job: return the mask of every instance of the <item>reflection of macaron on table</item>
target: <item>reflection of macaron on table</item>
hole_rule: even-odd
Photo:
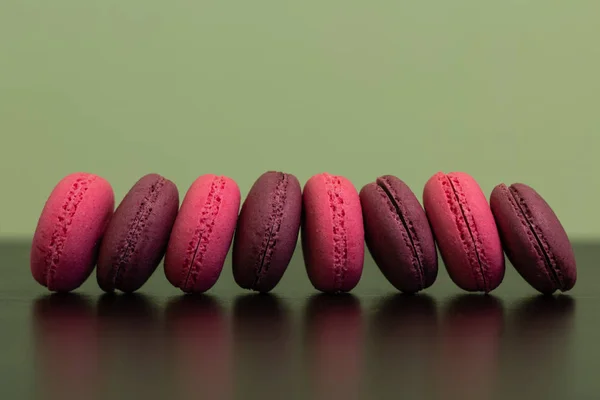
[[[414,293],[432,288],[438,275],[437,250],[451,279],[463,291],[489,293],[499,287],[505,276],[505,255],[524,280],[541,293],[567,292],[574,287],[577,277],[575,256],[566,231],[550,206],[533,187],[520,183],[495,186],[488,201],[476,179],[464,172],[436,173],[424,184],[422,205],[407,184],[395,175],[382,175],[358,191],[347,177],[321,172],[309,178],[303,187],[293,174],[269,171],[259,176],[250,189],[240,209],[241,195],[237,184],[232,178],[210,174],[201,175],[192,183],[179,207],[179,194],[175,183],[157,174],[146,174],[134,184],[115,210],[113,188],[104,178],[88,173],[73,173],[62,178],[50,193],[39,218],[30,253],[30,267],[34,280],[52,292],[68,292],[80,288],[97,265],[97,283],[103,291],[134,292],[144,285],[164,258],[164,274],[171,285],[187,293],[202,293],[211,289],[219,279],[228,253],[232,247],[232,275],[239,288],[263,292],[273,291],[282,279],[296,249],[299,237],[307,275],[314,289],[327,293],[350,292],[358,285],[363,273],[365,245],[384,277],[400,292]]]
[[[173,367],[168,369],[168,373],[174,381],[174,398],[192,398],[197,396],[198,387],[202,387],[203,397],[210,399],[232,399],[233,385],[231,328],[227,313],[222,304],[217,299],[207,295],[195,296],[182,295],[173,297],[164,307],[165,332],[164,339],[168,353],[170,354]]]

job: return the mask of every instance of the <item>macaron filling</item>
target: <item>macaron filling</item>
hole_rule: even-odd
[[[120,251],[113,279],[114,285],[119,285],[122,271],[125,266],[129,265],[132,256],[138,243],[156,202],[160,193],[166,182],[165,177],[159,177],[149,188],[148,192],[142,201],[125,239],[123,246]]]
[[[564,280],[561,271],[556,265],[556,261],[542,233],[534,222],[534,218],[526,203],[519,193],[517,188],[512,185],[507,188],[503,185],[505,190],[509,193],[508,197],[514,210],[518,216],[521,222],[526,228],[529,239],[541,259],[550,278],[560,290],[564,289]]]
[[[347,270],[348,252],[347,234],[345,224],[345,214],[342,183],[339,177],[324,173],[323,176],[325,183],[327,195],[329,199],[329,206],[332,220],[333,238],[333,259],[334,285],[337,290],[341,290]]]
[[[213,180],[206,201],[201,210],[197,227],[188,245],[183,273],[182,281],[179,287],[185,291],[189,291],[195,286],[197,278],[202,267],[204,259],[213,230],[214,225],[222,204],[222,194],[224,190],[226,182],[224,177],[217,176]]]
[[[287,174],[283,173],[279,173],[280,177],[272,197],[272,212],[270,216],[268,225],[266,225],[271,227],[266,231],[262,242],[259,261],[256,267],[256,277],[252,285],[253,290],[259,285],[261,279],[268,274],[271,261],[277,241],[277,239],[281,226],[284,214],[284,206],[287,196],[287,188],[289,180]]]
[[[377,189],[381,194],[392,206],[394,215],[397,221],[401,223],[403,227],[402,235],[407,245],[409,245],[412,251],[413,255],[412,263],[418,275],[419,279],[420,287],[424,287],[424,275],[422,257],[422,250],[416,238],[416,231],[411,221],[405,217],[406,213],[403,209],[403,205],[399,197],[395,194],[391,184],[387,181],[385,177],[380,177],[376,179]]]
[[[467,252],[474,278],[477,285],[487,291],[488,287],[485,268],[486,262],[478,232],[473,216],[468,205],[467,199],[460,185],[459,179],[450,175],[440,175],[440,180],[449,205],[452,213],[455,217],[455,224],[459,231],[464,250]]]
[[[48,249],[46,260],[47,269],[44,274],[47,288],[51,288],[54,276],[64,249],[65,242],[74,217],[81,202],[90,185],[96,178],[95,176],[88,176],[78,178],[74,181],[61,208],[53,231]]]

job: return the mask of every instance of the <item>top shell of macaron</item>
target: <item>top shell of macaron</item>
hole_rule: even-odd
[[[277,192],[282,191],[286,191],[290,187],[300,186],[298,180],[294,175],[277,171],[269,171],[264,173],[255,181],[246,198],[245,202],[251,201],[255,198],[260,197],[277,195]]]
[[[315,187],[319,186],[329,191],[340,194],[343,193],[349,193],[358,195],[358,192],[356,188],[350,180],[344,176],[331,174],[331,173],[324,172],[311,176],[304,185],[304,191],[311,190]]]

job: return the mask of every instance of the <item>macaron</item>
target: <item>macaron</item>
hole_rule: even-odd
[[[139,179],[125,196],[117,208],[107,227],[100,249],[98,263],[96,270],[97,281],[101,289],[107,292],[112,292],[116,289],[125,292],[133,292],[141,288],[154,272],[164,255],[172,227],[176,218],[179,205],[179,195],[176,185],[171,181],[157,174],[148,174]]]
[[[60,180],[49,196],[40,215],[34,235],[30,255],[30,269],[35,280],[50,291],[59,292],[67,292],[75,290],[85,282],[92,272],[96,264],[101,240],[114,210],[114,193],[110,184],[102,177],[88,173],[73,173]]]
[[[438,258],[436,246],[426,214],[419,201],[410,188],[400,179],[391,175],[385,175],[364,186],[359,193],[364,222],[366,245],[373,259],[385,277],[395,288],[405,293],[416,293],[431,286],[436,281],[438,270]]]
[[[199,177],[192,183],[183,200],[169,239],[165,257],[164,270],[167,280],[174,286],[186,293],[204,293],[214,286],[220,275],[234,235],[241,198],[240,191],[236,182],[229,177],[207,174]]]
[[[358,284],[362,274],[364,259],[364,229],[359,194],[351,181],[344,177],[327,173],[321,173],[311,177],[306,183],[303,190],[303,215],[301,225],[301,242],[304,261],[309,279],[314,288],[324,293],[349,292]]]
[[[508,259],[521,276],[535,289],[544,294],[551,294],[557,291],[567,292],[574,287],[577,277],[576,261],[573,249],[567,234],[556,214],[544,198],[530,186],[522,183],[516,183],[509,186],[501,183],[493,189],[490,198],[490,206],[496,221],[503,246]]]
[[[270,171],[261,175],[252,186],[241,208],[233,241],[232,262],[234,280],[242,288],[262,292],[268,292],[274,289],[284,275],[296,247],[300,229],[302,205],[302,191],[298,179],[293,175],[281,172]]]
[[[449,276],[456,285],[465,291],[490,293],[501,284],[505,273],[505,262],[502,246],[495,221],[488,202],[479,185],[473,177],[463,172],[454,172],[446,174],[438,172],[429,179],[425,185],[423,193],[424,208],[441,255]]]

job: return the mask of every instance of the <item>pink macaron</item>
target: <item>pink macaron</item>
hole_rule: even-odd
[[[208,291],[217,281],[220,275],[234,235],[241,199],[240,189],[235,181],[229,177],[206,174],[196,179],[188,190],[183,200],[171,233],[165,257],[164,269],[166,277],[171,284],[187,293],[200,293]]]
[[[353,289],[358,283],[362,274],[365,248],[363,219],[359,195],[357,190],[347,178],[326,173],[322,173],[313,176],[306,182],[303,192],[303,212],[301,228],[301,239],[303,256],[308,276],[315,289],[324,292],[347,292]]]
[[[473,177],[463,172],[454,172],[447,174],[438,172],[429,179],[424,187],[423,198],[424,208],[447,271],[455,284],[465,291],[489,293],[500,285],[505,275],[505,259],[497,227],[488,202],[480,187]]]
[[[110,184],[104,178],[88,173],[73,173],[63,178],[53,189],[40,215],[33,239],[30,257],[30,266],[32,275],[37,282],[54,292],[67,292],[77,289],[87,280],[96,265],[100,243],[114,210],[114,193]]]

